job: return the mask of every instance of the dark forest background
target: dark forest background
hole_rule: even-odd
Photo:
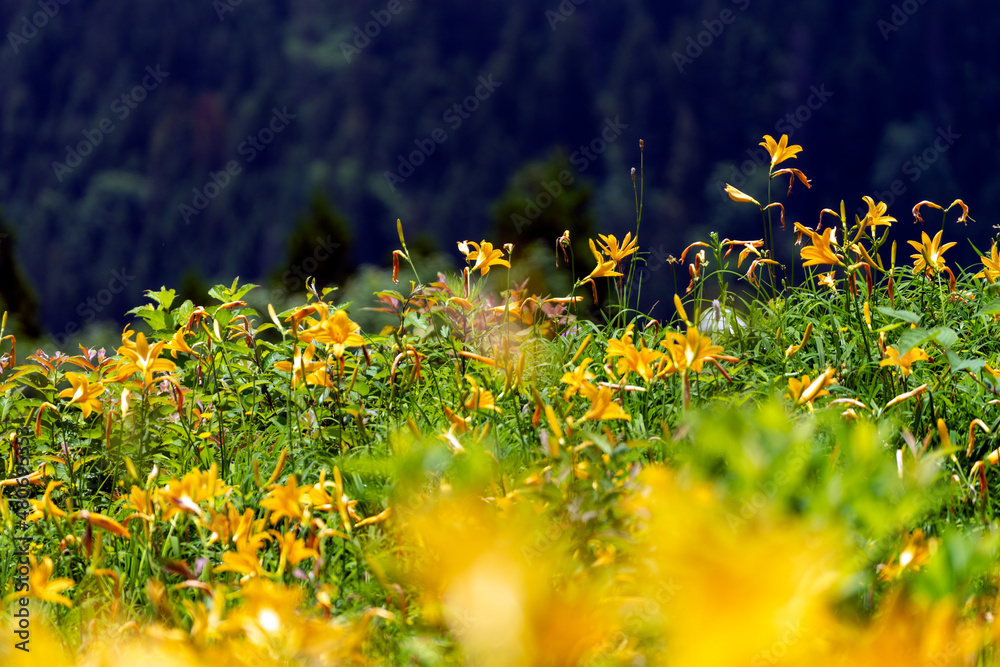
[[[822,207],[857,209],[866,194],[889,201],[900,240],[917,236],[909,210],[917,201],[965,199],[976,222],[946,231],[953,241],[968,232],[978,247],[988,246],[1000,207],[1000,6],[985,1],[817,2],[588,0],[374,1],[145,0],[133,4],[112,0],[7,0],[0,10],[6,38],[0,49],[0,299],[17,315],[21,334],[67,341],[78,328],[105,319],[121,325],[147,289],[170,286],[204,303],[206,285],[240,279],[265,284],[264,298],[289,300],[303,295],[300,276],[310,273],[361,301],[384,284],[385,274],[365,266],[387,267],[401,217],[412,245],[431,255],[430,264],[459,266],[455,240],[513,242],[539,284],[535,291],[567,289],[569,281],[553,272],[553,240],[567,227],[574,236],[581,270],[591,270],[586,234],[627,232],[636,226],[631,167],[639,167],[639,138],[644,139],[645,204],[640,246],[655,261],[716,230],[722,236],[760,238],[760,216],[722,195],[727,180],[760,198],[766,196],[765,167],[757,168],[761,135],[787,133],[806,149],[794,163],[815,185],[792,193],[788,217],[813,226]],[[642,289],[648,304],[667,302],[675,287],[670,269],[650,272]],[[434,145],[412,174],[399,164],[416,150]],[[535,212],[528,204],[555,189],[555,202]],[[953,254],[970,264],[976,257],[965,242]],[[553,187],[562,172],[569,186]]]

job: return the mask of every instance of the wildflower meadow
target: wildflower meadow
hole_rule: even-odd
[[[1000,665],[997,503],[1000,414],[1000,255],[991,221],[975,221],[965,202],[922,202],[893,212],[878,201],[833,202],[804,221],[786,216],[786,203],[812,182],[791,164],[804,148],[766,135],[760,144],[771,157],[766,191],[725,190],[753,233],[738,240],[712,235],[676,252],[671,268],[679,278],[666,319],[641,312],[644,169],[633,172],[636,228],[621,238],[606,233],[588,240],[590,273],[571,276],[569,294],[541,295],[511,278],[520,250],[506,239],[455,240],[466,265],[457,271],[428,276],[406,243],[406,221],[398,221],[393,273],[411,276],[363,303],[339,303],[336,290],[309,282],[300,304],[284,311],[247,305],[252,284],[217,285],[200,304],[176,299],[174,289],[149,290],[114,349],[22,350],[9,332],[0,330],[2,665],[11,665],[582,665]],[[573,228],[550,245],[552,271],[572,271]],[[947,254],[958,242],[979,249],[980,263],[960,268]],[[355,320],[372,308],[395,322],[366,332]],[[889,231],[912,238],[897,246]]]

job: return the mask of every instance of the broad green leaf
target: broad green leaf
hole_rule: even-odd
[[[904,331],[900,337],[897,347],[899,355],[902,356],[913,347],[917,347],[924,343],[930,336],[929,332],[925,329],[918,327]]]
[[[963,359],[950,350],[946,350],[952,373],[968,370],[977,373],[985,367],[986,363],[983,359]]]
[[[945,348],[950,348],[956,345],[959,339],[957,333],[949,327],[938,327],[930,332],[930,336]]]
[[[175,290],[168,290],[162,286],[160,291],[146,290],[145,295],[159,305],[161,310],[168,311],[173,302],[176,295]]]
[[[876,310],[885,316],[906,321],[915,324],[919,324],[921,319],[919,314],[909,311],[901,310],[885,307],[877,307]]]
[[[995,300],[984,306],[976,313],[976,316],[989,315],[993,315],[1000,314],[1000,299],[995,299]]]

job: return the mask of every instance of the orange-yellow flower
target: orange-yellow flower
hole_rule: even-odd
[[[760,207],[762,206],[758,201],[749,195],[739,190],[733,186],[727,183],[725,187],[725,191],[734,201],[742,203],[752,203]]]
[[[214,568],[215,573],[230,571],[242,574],[241,582],[245,582],[251,578],[263,575],[264,571],[257,554],[262,542],[243,539],[236,542],[236,551],[226,551],[222,557],[222,563]]]
[[[485,276],[489,271],[491,266],[504,266],[510,269],[510,263],[506,260],[502,259],[503,251],[493,248],[493,244],[484,240],[479,244],[469,241],[458,242],[459,249],[465,256],[467,261],[475,262],[472,267],[472,271],[481,270],[481,276]],[[472,246],[475,248],[470,250],[468,246]]]
[[[630,232],[626,234],[619,248],[618,241],[614,235],[606,235],[598,234],[601,241],[601,249],[608,257],[616,262],[620,262],[626,257],[637,251],[637,239],[632,239]]]
[[[631,422],[631,417],[622,409],[621,405],[612,401],[613,396],[611,388],[604,386],[598,386],[588,383],[582,388],[583,395],[591,401],[591,406],[583,418],[584,421],[589,420],[602,421],[623,419]]]
[[[816,265],[831,265],[838,266],[843,265],[843,257],[835,253],[832,249],[832,245],[836,245],[835,228],[826,228],[822,235],[798,223],[794,223],[795,231],[808,235],[812,241],[812,246],[804,247],[801,252],[804,267]]]
[[[218,480],[218,468],[214,462],[207,471],[195,469],[184,475],[182,479],[171,478],[167,483],[156,491],[157,502],[161,510],[162,519],[168,520],[179,511],[182,511],[200,516],[203,514],[200,503],[228,493],[232,489]]]
[[[826,286],[834,292],[838,291],[834,270],[817,276],[815,277],[819,286]]]
[[[502,411],[496,406],[494,397],[490,391],[480,388],[474,378],[466,374],[465,378],[472,386],[471,393],[468,399],[464,402],[464,407],[469,410],[491,410],[498,413]]]
[[[621,381],[625,381],[629,373],[634,372],[648,382],[656,376],[656,364],[663,357],[663,353],[646,347],[644,343],[640,340],[640,349],[636,349],[631,343],[631,339],[626,343],[612,339],[608,341],[608,350],[605,357],[606,361],[613,358],[618,358],[616,369]]]
[[[869,227],[874,228],[880,225],[891,226],[891,223],[897,221],[895,218],[887,215],[887,204],[884,202],[875,203],[872,197],[864,195],[863,200],[868,207],[868,211],[865,217],[862,221],[862,230],[866,229]]]
[[[1000,254],[998,250],[996,242],[994,242],[991,248],[989,258],[980,256],[984,269],[974,276],[975,279],[984,278],[992,285],[1000,275]]]
[[[904,354],[900,357],[898,348],[890,346],[885,350],[886,358],[880,361],[880,367],[889,366],[899,366],[903,375],[908,377],[912,371],[911,367],[914,362],[921,360],[930,362],[930,358],[923,349],[916,347],[912,347]]]
[[[268,495],[260,502],[260,506],[272,512],[270,519],[271,525],[275,524],[285,516],[297,520],[303,518],[303,510],[300,500],[300,493],[295,476],[291,474],[286,481],[285,485],[273,485]]]
[[[910,255],[914,262],[914,273],[924,271],[927,276],[932,276],[946,266],[942,254],[957,243],[951,242],[941,245],[942,230],[936,233],[933,239],[929,238],[926,232],[921,232],[922,244],[911,240],[907,242],[917,250],[917,254]]]
[[[62,510],[52,501],[51,496],[52,492],[57,488],[63,484],[60,481],[50,480],[47,485],[43,497],[41,501],[30,499],[27,501],[35,510],[23,519],[30,522],[55,517],[67,517],[66,513]]]
[[[771,164],[772,168],[778,164],[788,159],[796,158],[798,153],[802,151],[801,145],[788,145],[788,136],[784,133],[777,142],[769,135],[765,135],[759,145],[765,148],[771,156]]]
[[[606,262],[598,251],[593,239],[588,239],[591,251],[595,258],[597,265],[595,269],[584,279],[584,282],[593,278],[606,277],[618,277],[624,275],[615,270],[617,264],[615,260],[607,260]]]
[[[581,390],[584,385],[589,383],[595,376],[586,369],[593,360],[587,356],[575,370],[564,373],[560,381],[561,383],[569,385],[564,393],[564,400],[567,401],[573,396]]]
[[[70,371],[66,373],[66,378],[73,387],[62,391],[57,395],[62,398],[71,397],[70,405],[77,405],[81,410],[85,419],[94,411],[101,413],[101,404],[97,397],[104,393],[105,389],[101,381],[92,384],[85,375],[75,373]]]
[[[292,362],[282,361],[275,364],[276,369],[285,372],[292,372],[292,388],[296,387],[304,381],[308,384],[321,385],[326,385],[325,361],[312,361],[315,351],[315,346],[311,343],[304,352],[299,347],[295,347]]]
[[[70,599],[59,593],[76,585],[72,578],[51,578],[54,570],[54,563],[50,557],[45,557],[39,564],[34,555],[29,555],[30,570],[28,576],[28,592],[15,592],[8,595],[5,599],[10,600],[22,597],[31,597],[43,601],[61,604],[67,607],[72,607],[73,603]]]
[[[350,320],[345,310],[339,310],[331,317],[326,316],[327,310],[325,306],[318,310],[322,318],[319,322],[315,322],[312,326],[301,334],[301,339],[305,341],[314,341],[327,345],[334,356],[340,360],[343,356],[346,348],[364,345],[364,338],[357,332],[361,330],[358,324]],[[310,324],[315,321],[309,320]]]
[[[696,327],[688,327],[686,336],[675,332],[668,332],[665,340],[660,343],[667,349],[667,353],[673,363],[672,370],[681,371],[688,369],[696,373],[700,373],[704,363],[718,357],[725,350],[721,346],[713,344],[710,338],[701,334]]]
[[[182,352],[193,355],[195,354],[194,350],[187,344],[185,338],[189,333],[183,325],[174,333],[169,342],[165,345],[164,349],[169,350],[175,360],[178,352]]]
[[[166,345],[166,341],[158,341],[151,348],[143,332],[139,332],[136,336],[136,340],[134,344],[128,339],[132,332],[128,332],[128,335],[122,334],[123,346],[118,348],[118,354],[129,360],[119,366],[117,375],[114,381],[121,381],[138,372],[142,374],[144,386],[148,387],[154,382],[153,373],[158,372],[171,372],[176,370],[176,364],[169,360],[158,358]]]
[[[280,551],[278,571],[279,576],[284,573],[286,563],[295,566],[303,560],[310,558],[318,558],[319,554],[315,549],[307,548],[302,538],[297,538],[294,532],[279,533],[278,531],[273,530],[269,531],[274,537]]]
[[[835,371],[829,368],[814,380],[810,380],[809,375],[803,375],[801,379],[795,378],[789,378],[789,390],[785,397],[790,398],[798,406],[805,405],[812,411],[813,403],[817,398],[831,394],[825,388],[833,383]]]

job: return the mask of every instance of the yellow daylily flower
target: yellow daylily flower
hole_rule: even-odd
[[[277,572],[279,576],[284,573],[287,564],[294,566],[298,565],[302,561],[308,558],[318,558],[319,554],[315,549],[307,548],[302,538],[297,538],[294,532],[287,532],[283,534],[273,530],[270,531],[279,547],[280,551],[278,571]]]
[[[665,347],[673,365],[671,371],[678,371],[690,370],[696,373],[700,373],[705,362],[718,358],[724,351],[723,347],[713,344],[710,337],[702,335],[696,327],[688,327],[686,335],[674,332],[668,332],[667,337],[660,344]]]
[[[880,225],[891,226],[891,223],[897,221],[895,218],[887,215],[887,204],[881,201],[877,203],[869,196],[864,196],[863,200],[868,207],[868,211],[861,224],[862,231],[869,227],[874,228]]]
[[[758,201],[749,195],[739,190],[733,186],[727,183],[725,187],[725,192],[735,201],[741,203],[752,203],[760,207],[762,206]]]
[[[176,364],[166,359],[160,359],[159,356],[166,345],[165,341],[156,342],[153,346],[149,345],[144,333],[140,332],[136,335],[136,340],[133,345],[128,339],[132,332],[128,332],[128,336],[122,334],[123,346],[118,348],[119,355],[126,358],[119,367],[117,375],[114,381],[121,381],[136,373],[142,373],[144,386],[148,387],[154,382],[153,373],[158,372],[171,372],[176,370]]]
[[[588,239],[590,249],[596,260],[597,266],[584,280],[584,282],[593,278],[606,277],[619,277],[624,275],[614,269],[617,265],[616,261],[612,260],[605,261],[598,251],[593,239]]]
[[[190,334],[183,325],[173,335],[170,340],[163,348],[169,351],[175,360],[179,351],[187,354],[195,355],[194,351],[186,342],[185,337]]]
[[[890,561],[877,567],[880,581],[888,581],[896,579],[906,571],[918,570],[929,562],[932,555],[936,552],[939,541],[935,538],[926,539],[922,529],[918,529],[908,535],[899,553],[898,559],[894,556]]]
[[[343,356],[346,348],[364,345],[364,338],[358,333],[361,326],[350,320],[345,310],[339,310],[331,317],[326,317],[326,307],[319,312],[322,312],[323,318],[301,334],[301,340],[318,342],[327,345],[332,354],[340,360]]]
[[[587,356],[575,370],[564,373],[560,381],[561,383],[569,385],[564,393],[564,400],[567,401],[573,396],[581,390],[584,385],[594,379],[594,375],[586,369],[593,360]]]
[[[212,570],[217,573],[230,571],[242,574],[240,581],[245,582],[255,577],[263,575],[264,571],[257,553],[261,545],[260,541],[244,540],[236,541],[236,551],[226,551],[222,557],[222,563]]]
[[[838,291],[836,280],[835,271],[830,271],[816,276],[817,284],[820,286],[826,286],[834,292]]]
[[[611,388],[604,386],[598,386],[588,383],[582,389],[582,394],[591,401],[591,406],[583,417],[583,421],[592,420],[598,421],[623,419],[631,422],[631,418],[619,404],[612,401],[613,396]]]
[[[501,411],[495,404],[495,399],[491,392],[485,389],[480,388],[474,378],[466,374],[465,379],[472,385],[471,394],[468,400],[465,401],[464,406],[467,410],[491,410],[500,413]]]
[[[104,393],[105,387],[101,381],[91,384],[86,375],[70,372],[66,372],[66,378],[73,388],[63,390],[57,395],[61,398],[70,397],[70,405],[77,405],[81,410],[85,419],[89,417],[92,412],[100,413],[102,409],[100,402],[97,397]]]
[[[298,347],[294,347],[293,362],[281,361],[276,363],[275,368],[283,372],[292,372],[292,388],[296,387],[304,381],[308,384],[325,386],[327,382],[325,370],[327,363],[320,361],[312,361],[315,351],[315,346],[311,342],[304,352]]]
[[[26,516],[24,521],[32,522],[44,519],[66,517],[66,513],[52,502],[51,495],[56,488],[63,485],[61,481],[50,480],[47,485],[43,497],[41,501],[30,499],[27,502],[34,508],[33,512]]]
[[[910,256],[914,261],[914,273],[922,271],[929,277],[935,274],[946,266],[942,254],[957,243],[951,242],[941,245],[942,229],[931,239],[926,232],[921,232],[922,244],[911,240],[907,242],[919,252]]]
[[[765,148],[771,156],[771,166],[773,167],[787,159],[796,158],[798,153],[804,149],[799,145],[788,145],[788,136],[784,133],[779,141],[775,141],[770,135],[764,135],[764,140],[758,144]]]
[[[925,351],[918,347],[913,347],[900,357],[898,348],[890,346],[885,350],[886,358],[880,361],[880,367],[891,366],[899,366],[903,375],[908,377],[911,373],[911,367],[913,363],[920,360],[927,361],[931,360]]]
[[[300,499],[300,493],[295,475],[290,475],[286,481],[285,485],[272,485],[269,494],[260,502],[260,506],[271,511],[270,521],[273,526],[285,516],[299,521],[303,516],[303,509]]]
[[[602,242],[601,249],[608,257],[616,262],[620,262],[626,257],[637,251],[637,239],[631,239],[631,232],[626,234],[619,248],[618,241],[614,235],[598,235]]]
[[[182,479],[172,478],[162,487],[156,490],[156,498],[163,520],[169,520],[179,511],[185,512],[202,516],[203,511],[199,503],[228,494],[231,488],[218,479],[218,471],[217,464],[213,463],[207,471],[195,469],[184,475]]]
[[[789,390],[784,397],[792,399],[797,406],[805,405],[812,411],[813,402],[820,397],[831,394],[825,388],[834,383],[834,377],[835,371],[829,367],[825,372],[812,381],[808,375],[804,375],[800,378],[789,378]]]
[[[1000,275],[1000,253],[998,250],[996,242],[994,242],[990,251],[990,258],[980,256],[984,269],[974,276],[975,279],[985,278],[992,285]]]
[[[73,604],[70,599],[59,593],[76,585],[72,578],[51,578],[54,570],[54,563],[50,557],[45,557],[40,564],[33,555],[29,555],[30,571],[28,577],[28,590],[9,594],[5,599],[10,600],[22,597],[31,597],[39,600],[63,605],[71,608]]]
[[[836,231],[833,227],[828,228],[820,234],[796,222],[793,227],[797,233],[808,235],[814,245],[802,248],[801,255],[804,261],[802,266],[807,266],[827,264],[837,266],[843,265],[843,257],[836,254],[831,247],[838,244],[835,237]]]
[[[491,266],[504,266],[510,269],[510,263],[506,260],[502,259],[503,253],[502,251],[493,247],[492,243],[483,240],[480,244],[468,241],[458,242],[459,249],[465,256],[467,261],[475,262],[472,267],[472,271],[481,270],[481,276],[485,276],[489,271]],[[472,246],[475,248],[470,250],[468,246]]]

